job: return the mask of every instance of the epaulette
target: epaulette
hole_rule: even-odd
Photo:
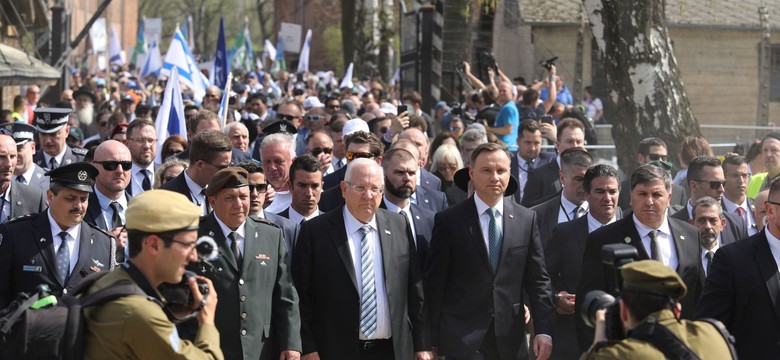
[[[258,223],[261,223],[273,226],[280,229],[282,228],[278,225],[265,218],[262,218],[253,215],[248,217],[248,219],[250,219]]]
[[[87,149],[79,148],[71,148],[72,152],[76,153],[74,154],[85,156],[88,152],[88,150]]]
[[[85,221],[82,221],[83,224],[86,224],[93,229],[105,235],[109,238],[116,240],[114,236],[110,233],[103,229],[95,225]]]
[[[30,213],[32,214],[28,214],[24,215],[14,218],[8,220],[8,223],[16,222],[21,220],[25,220],[37,218],[37,215],[38,217],[39,213]]]

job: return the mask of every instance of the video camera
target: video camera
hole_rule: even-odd
[[[580,313],[585,324],[590,327],[594,327],[597,310],[606,309],[606,313],[605,317],[607,338],[611,340],[619,340],[625,338],[625,334],[620,317],[618,301],[615,297],[601,290],[595,290],[587,293],[581,306]],[[625,265],[638,259],[638,254],[636,248],[630,245],[622,244],[609,244],[603,246],[601,252],[602,262],[611,268],[615,279],[615,293],[619,295],[622,288],[623,279],[621,273],[621,268]]]
[[[491,69],[495,72],[498,73],[498,68],[494,54],[489,52],[481,52],[479,55],[479,62],[483,71],[487,74],[488,70]]]
[[[555,65],[555,61],[559,58],[556,56],[553,57],[545,60],[540,61],[540,63],[539,64],[547,70],[550,71],[552,66]]]
[[[198,276],[195,272],[186,269],[181,282],[175,284],[163,283],[158,288],[161,294],[167,301],[165,311],[171,321],[178,324],[197,316],[204,304],[195,304],[194,297],[189,285],[189,279]],[[211,270],[215,267],[210,263],[218,258],[218,249],[215,241],[212,237],[206,236],[201,236],[196,242],[195,246],[198,256],[198,261],[190,265],[205,270]],[[204,299],[208,294],[210,290],[206,283],[198,281],[197,286]]]

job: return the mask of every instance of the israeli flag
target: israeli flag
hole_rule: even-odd
[[[159,77],[159,73],[162,68],[162,61],[160,52],[158,47],[156,41],[152,43],[152,44],[149,50],[139,76],[142,78],[152,74]]]
[[[122,55],[122,51],[120,42],[116,33],[112,26],[110,30],[109,41],[109,62],[112,64],[116,64],[123,65],[124,63]]]
[[[310,28],[307,32],[304,43],[301,50],[298,64],[297,73],[304,73],[309,71],[309,64],[311,43],[312,31]]]
[[[178,27],[177,27],[166,54],[161,72],[162,75],[171,77],[171,73],[172,69],[176,68],[178,72],[179,80],[189,87],[193,92],[193,96],[196,104],[200,104],[205,94],[205,90],[209,85],[208,79],[201,73],[187,44],[186,40]]]
[[[180,135],[187,141],[187,132],[182,100],[179,74],[181,73],[175,65],[171,70],[169,79],[168,79],[164,93],[162,103],[155,121],[157,134],[158,138],[165,139],[172,135]],[[161,153],[163,141],[158,141],[158,147],[155,162],[162,163]]]

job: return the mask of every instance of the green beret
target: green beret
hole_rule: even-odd
[[[205,192],[206,196],[213,196],[223,189],[230,188],[238,188],[248,186],[248,172],[244,169],[240,167],[228,167],[215,173]]]
[[[670,296],[677,299],[684,297],[687,292],[687,288],[680,277],[674,270],[660,262],[655,260],[643,260],[634,262],[624,265],[621,269],[623,280],[623,289],[639,292]]]

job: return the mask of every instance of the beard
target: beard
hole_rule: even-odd
[[[709,247],[709,245],[713,244],[718,239],[718,235],[716,233],[712,232],[710,233],[702,233],[700,239],[701,245],[705,247]]]
[[[84,108],[78,109],[75,111],[78,117],[81,124],[87,126],[91,125],[93,123],[94,111],[94,105],[90,104],[90,105]]]
[[[402,184],[398,187],[393,186],[390,182],[386,181],[385,186],[387,192],[396,197],[402,199],[407,199],[411,197],[415,190],[414,186],[411,182],[407,182]]]

